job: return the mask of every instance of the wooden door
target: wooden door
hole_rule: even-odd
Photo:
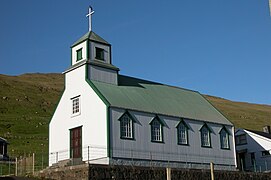
[[[78,128],[71,129],[70,132],[70,143],[71,147],[70,148],[70,152],[71,158],[81,158],[82,156],[82,127],[76,127]]]

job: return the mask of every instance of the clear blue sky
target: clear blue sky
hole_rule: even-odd
[[[269,15],[268,0],[173,0],[169,1],[161,0],[138,0],[134,1],[122,0],[68,0],[0,0],[0,74],[17,75],[25,73],[46,73],[50,72],[61,73],[70,66],[70,45],[88,31],[88,24],[86,16],[90,3],[93,7],[95,12],[93,19],[93,30],[102,37],[112,44],[113,57],[113,64],[120,68],[122,74],[195,90],[202,93],[221,97],[232,100],[271,105],[271,19]]]

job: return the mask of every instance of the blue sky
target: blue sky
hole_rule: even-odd
[[[161,0],[138,0],[134,1],[120,0],[83,0],[77,1],[73,0],[48,0],[44,1],[38,0],[0,0],[0,74],[19,75],[25,73],[46,73],[50,72],[61,73],[70,66],[70,45],[88,31],[88,22],[86,16],[88,9],[88,5],[92,5],[95,12],[93,16],[93,31],[98,34],[112,44],[112,51],[113,64],[121,69],[120,73],[127,75],[199,91],[199,92],[232,100],[271,105],[271,19],[269,15],[268,0],[173,0],[169,1]]]

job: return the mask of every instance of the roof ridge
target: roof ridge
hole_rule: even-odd
[[[129,78],[133,78],[139,80],[150,82],[156,84],[165,86],[173,88],[182,89],[182,90],[191,91],[197,93],[201,94],[200,93],[199,91],[198,91],[185,88],[177,86],[165,84],[157,82],[156,82],[149,80],[142,79],[130,76],[124,75],[119,74],[119,76],[128,77]]]

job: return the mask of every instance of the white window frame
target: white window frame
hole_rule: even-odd
[[[162,127],[163,128],[161,123],[156,117],[152,120],[151,125],[151,141],[154,142],[163,142],[163,131]]]
[[[185,122],[180,122],[177,127],[177,134],[178,138],[177,136],[178,144],[181,145],[188,145],[188,129],[184,123]]]
[[[200,131],[201,131],[201,146],[204,147],[211,147],[211,142],[210,131],[207,126],[206,124],[204,125],[203,126]]]
[[[220,139],[221,149],[230,149],[229,140],[229,134],[225,128],[226,127],[223,127],[220,132]]]
[[[120,137],[124,139],[134,139],[134,134],[133,130],[134,132],[134,127],[132,118],[126,113],[120,118]]]
[[[81,111],[81,105],[80,107],[81,101],[80,103],[81,99],[80,101],[80,95],[78,96],[74,96],[76,97],[71,98],[71,103],[72,113],[72,117],[75,116],[80,115]]]

